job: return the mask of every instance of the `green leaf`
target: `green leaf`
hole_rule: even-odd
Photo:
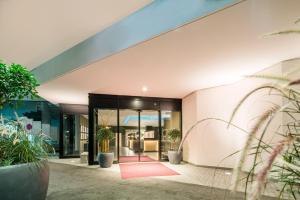
[[[37,97],[38,96],[36,88],[39,84],[35,78],[27,68],[19,64],[15,64],[15,63],[9,65],[0,61],[0,109],[2,109],[5,104],[9,105],[13,105],[11,101],[17,100],[21,100],[28,97],[29,98]]]

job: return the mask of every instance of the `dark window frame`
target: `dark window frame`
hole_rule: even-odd
[[[94,109],[116,109],[118,114],[117,113],[118,131],[120,126],[119,119],[119,113],[120,109],[130,109],[139,111],[142,110],[153,110],[158,111],[159,119],[159,160],[161,160],[161,111],[180,111],[180,130],[182,134],[182,99],[168,98],[153,97],[133,96],[116,95],[102,94],[96,94],[90,93],[89,95],[88,118],[89,122],[88,153],[88,165],[98,164],[98,162],[94,160],[94,144],[95,124],[95,120]],[[118,161],[119,159],[119,142],[118,143]],[[119,135],[117,139],[119,141]]]
[[[63,125],[64,118],[63,120],[64,115],[77,115],[75,114],[84,115],[88,115],[88,107],[87,105],[75,104],[59,104],[60,112],[60,122],[59,141],[59,158],[80,158],[80,155],[65,155],[64,152],[64,136],[63,129],[64,123]]]

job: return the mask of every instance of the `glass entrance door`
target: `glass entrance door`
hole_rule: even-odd
[[[120,163],[131,162],[138,162],[139,160],[140,143],[139,136],[139,111],[131,110],[125,109],[127,110],[120,110],[119,113],[119,161]]]
[[[80,154],[76,151],[75,146],[76,141],[75,123],[75,116],[73,115],[64,115],[63,118],[63,156],[77,156]]]
[[[152,111],[144,110],[140,112],[140,137],[140,161],[147,162],[155,161],[159,160],[159,138],[160,140],[159,133],[159,115],[158,111]]]
[[[145,162],[154,161],[159,159],[159,118],[158,111],[140,111],[124,109],[125,110],[119,110],[119,163],[132,162]]]
[[[87,115],[75,114],[63,114],[63,119],[62,123],[63,127],[63,135],[62,139],[63,147],[63,151],[61,157],[78,157],[84,152],[88,153],[88,146],[87,148],[88,140],[88,117]]]

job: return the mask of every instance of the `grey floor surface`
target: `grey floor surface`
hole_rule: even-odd
[[[243,199],[243,194],[241,193],[232,194],[230,191],[191,184],[183,183],[160,179],[152,178],[141,178],[125,180],[122,180],[119,173],[107,170],[92,169],[64,164],[50,163],[50,180],[47,200],[97,200],[101,199],[106,200],[173,200],[230,200]],[[269,200],[274,199],[267,197],[263,199]]]

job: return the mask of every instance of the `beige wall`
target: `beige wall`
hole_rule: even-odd
[[[184,150],[183,159],[186,161],[198,165],[207,166],[234,167],[237,157],[237,155],[221,161],[227,156],[239,150],[243,147],[246,138],[246,134],[234,128],[227,129],[225,124],[221,122],[212,120],[203,123],[196,127],[184,143],[183,152]],[[196,91],[183,99],[183,135],[196,121],[211,117],[229,120],[231,114],[238,102],[251,90],[269,81],[253,78],[247,78],[232,84]],[[266,109],[275,104],[281,105],[283,101],[281,97],[274,95],[271,98],[268,94],[269,90],[258,93],[250,98],[243,106],[236,116],[234,123],[245,130],[249,131],[257,118]],[[260,72],[260,74],[277,75],[282,75],[282,67],[286,64],[280,63]],[[270,132],[274,131],[282,121],[282,115],[278,115],[271,127]],[[266,138],[268,141],[276,139],[273,134],[269,134]]]

